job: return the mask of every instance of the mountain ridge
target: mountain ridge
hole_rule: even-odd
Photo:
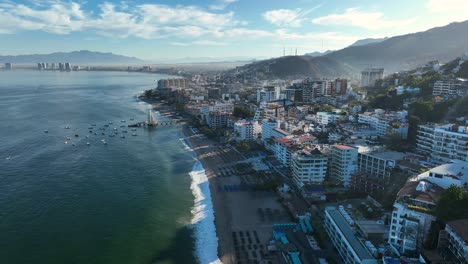
[[[144,61],[138,58],[115,54],[110,52],[105,53],[86,50],[79,50],[81,51],[61,52],[55,52],[47,54],[39,54],[17,55],[0,55],[0,62],[3,63],[9,62],[12,63],[31,63],[44,62],[48,63],[57,62],[84,63],[143,63]]]
[[[447,62],[468,52],[468,21],[450,23],[445,26],[432,28],[425,31],[387,38],[379,42],[367,43],[363,45],[354,45],[323,55],[315,57],[309,56],[285,56],[292,59],[286,60],[282,57],[257,62],[237,68],[237,71],[243,72],[247,69],[262,73],[270,78],[280,77],[284,78],[307,77],[321,78],[328,77],[339,77],[358,78],[360,71],[369,66],[383,67],[386,73],[391,73],[399,71],[410,70],[433,60],[438,60],[442,62]],[[273,64],[275,69],[284,69],[285,73],[279,73],[270,69]]]

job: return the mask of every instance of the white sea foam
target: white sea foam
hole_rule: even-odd
[[[187,143],[185,139],[181,138],[182,139],[179,139],[183,145],[184,147],[184,149],[188,150],[193,151]]]
[[[194,165],[190,174],[192,180],[191,189],[194,196],[194,205],[192,209],[192,218],[191,222],[194,228],[195,246],[195,255],[199,263],[204,264],[222,264],[218,257],[217,249],[218,247],[218,239],[216,233],[214,210],[209,187],[209,182],[202,164],[201,162],[197,160]],[[189,148],[185,141],[182,141],[185,146]]]

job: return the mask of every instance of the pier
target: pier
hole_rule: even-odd
[[[132,124],[129,124],[128,127],[139,127],[154,128],[160,126],[183,125],[182,124],[184,123],[183,120],[170,120],[166,121],[156,121],[153,123],[144,122],[140,122]]]

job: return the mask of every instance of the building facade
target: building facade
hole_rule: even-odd
[[[422,180],[420,181],[408,181],[397,194],[397,198],[393,206],[392,216],[390,226],[388,242],[394,251],[400,254],[409,253],[414,253],[419,251],[425,241],[431,225],[436,218],[430,212],[435,206],[440,197],[443,192],[443,188],[427,181]]]
[[[326,175],[328,158],[324,155],[318,150],[314,149],[315,150],[301,150],[294,153],[291,158],[291,166],[293,177],[294,182],[300,187],[309,184],[321,184],[324,180]]]
[[[376,81],[379,80],[383,79],[384,73],[384,68],[367,68],[361,72],[361,87],[365,87],[374,86]]]
[[[453,160],[458,160],[468,162],[468,126],[458,126],[454,124],[449,124],[443,125],[434,124],[430,125],[420,125],[418,130],[417,139],[417,149],[419,152],[430,156],[433,161],[440,164],[449,162]]]
[[[336,144],[331,146],[330,151],[330,178],[335,181],[342,183],[345,187],[349,186],[353,174],[357,172],[358,166],[358,149],[350,146]]]
[[[448,250],[452,253],[455,263],[460,264],[468,263],[468,219],[462,219],[458,220],[447,222],[445,229],[447,233],[448,246]]]
[[[381,109],[375,109],[374,112],[367,112],[358,115],[358,122],[360,123],[367,124],[371,127],[377,130],[377,132],[380,137],[384,137],[391,133],[397,134],[403,139],[407,139],[409,126],[407,120],[407,112],[405,111],[391,112],[387,113]]]

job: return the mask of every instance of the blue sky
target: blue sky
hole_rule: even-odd
[[[287,54],[297,49],[299,54],[309,52],[343,48],[357,40],[370,37],[388,37],[426,30],[433,27],[446,25],[451,22],[468,20],[468,0],[394,0],[390,1],[360,0],[208,0],[204,1],[186,0],[87,1],[43,0],[26,0],[22,1],[0,0],[0,55],[10,55],[67,51],[86,49],[95,51],[110,52],[157,61],[168,59],[191,57],[272,57],[281,55],[285,46]]]

